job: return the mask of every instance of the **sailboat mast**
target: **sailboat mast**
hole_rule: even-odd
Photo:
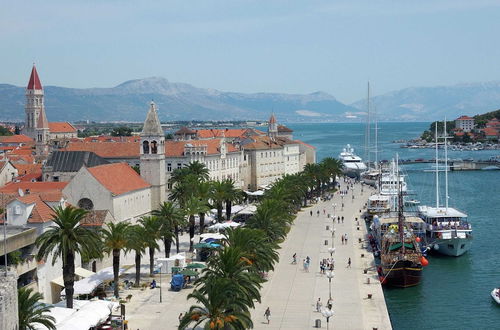
[[[368,80],[367,93],[367,108],[368,112],[367,119],[368,120],[367,125],[367,155],[368,153],[367,162],[368,166],[367,166],[369,169],[370,165],[371,156],[370,154],[371,132],[370,123],[371,125],[370,110],[370,84]]]
[[[375,130],[375,166],[377,169],[378,165],[378,127],[377,116],[376,107],[374,107],[374,112]]]
[[[436,180],[436,208],[439,208],[439,171],[438,152],[438,130],[437,125],[438,127],[438,123],[436,120],[435,125],[435,160]]]
[[[398,199],[398,225],[399,235],[400,241],[402,245],[402,249],[401,250],[403,255],[405,254],[404,235],[404,227],[403,200],[402,189],[401,184],[402,184],[399,179],[399,167],[398,165],[399,161],[398,154],[396,154],[396,176]]]
[[[445,147],[444,145],[445,165],[445,202],[446,212],[448,209],[448,162],[447,143],[447,137],[448,139],[447,132],[447,127],[446,118],[445,116],[444,125],[444,141]]]

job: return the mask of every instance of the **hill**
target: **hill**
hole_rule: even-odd
[[[451,86],[425,87],[418,87],[408,88],[373,97],[371,100],[377,110],[380,121],[398,121],[402,120],[415,121],[426,121],[443,120],[444,116],[450,119],[454,119],[462,115],[468,115],[472,116],[493,109],[499,108],[500,104],[500,82],[491,82],[487,83],[480,83],[462,84]],[[366,110],[366,98],[350,105],[361,110]]]
[[[149,103],[152,99],[158,104],[160,120],[260,120],[267,119],[273,111],[281,121],[345,121],[345,114],[356,110],[338,101],[331,95],[321,92],[302,95],[298,94],[259,93],[250,94],[218,91],[213,89],[204,89],[181,83],[172,83],[163,78],[155,77],[128,81],[112,88],[99,88],[77,89],[49,86],[44,87],[45,95],[45,104],[47,115],[51,121],[67,120],[126,121],[143,121]],[[0,84],[0,120],[24,120],[24,88],[6,84]]]

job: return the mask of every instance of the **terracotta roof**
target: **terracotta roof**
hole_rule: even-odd
[[[462,131],[457,131],[459,132],[455,132],[454,135],[457,136],[463,136],[465,133]]]
[[[95,143],[100,142],[140,142],[140,137],[138,136],[110,136],[104,135],[106,136],[93,136],[87,137],[83,139],[83,142],[91,142]],[[81,141],[76,140],[74,141],[78,142],[82,142]],[[74,142],[73,139],[72,142]]]
[[[293,130],[283,125],[278,125],[278,132],[291,132],[289,133],[293,132]]]
[[[31,138],[25,135],[21,135],[4,136],[0,137],[0,143],[28,143],[33,142],[35,141]]]
[[[27,164],[31,164],[34,162],[34,158],[33,155],[18,155],[9,153],[8,152],[7,157],[13,164],[16,163],[21,163],[23,162]]]
[[[42,169],[42,164],[13,164],[14,167],[18,170],[18,174],[21,175],[27,174],[40,173],[41,175]]]
[[[455,120],[473,120],[474,118],[464,115],[460,117]]]
[[[75,127],[71,124],[67,122],[49,122],[48,125],[49,129],[51,133],[76,133],[77,131]]]
[[[203,129],[201,130],[197,130],[196,132],[198,137],[203,139],[212,138],[219,138],[223,136],[226,137],[231,138],[242,137],[247,131],[247,129]]]
[[[32,89],[41,90],[42,88],[42,87],[36,68],[34,64],[31,72],[30,79],[28,84],[27,89]]]
[[[253,138],[253,142],[248,143],[243,145],[243,149],[248,150],[259,150],[276,149],[283,148],[283,145],[282,140],[277,140],[279,139],[273,140],[271,139],[267,136],[259,136]]]
[[[178,157],[184,155],[184,150],[186,145],[199,146],[207,146],[207,154],[210,155],[220,154],[220,145],[221,139],[215,139],[201,140],[179,141],[169,141],[171,140],[165,142],[165,157]],[[226,147],[227,153],[236,152],[240,151],[234,145],[230,143],[226,143]]]
[[[52,208],[45,203],[42,199],[40,195],[36,194],[29,194],[22,197],[19,197],[16,199],[23,203],[28,205],[35,204],[35,206],[32,210],[27,222],[34,223],[39,223],[51,221],[53,218],[54,212]]]
[[[194,130],[192,130],[187,127],[183,126],[174,133],[175,135],[188,134],[195,134],[198,133]]]
[[[31,193],[46,192],[61,191],[69,182],[10,182],[0,188],[0,193],[6,193],[11,194],[13,193],[17,194],[20,188],[23,192],[28,189]]]
[[[93,152],[99,156],[105,158],[140,158],[140,142],[99,142],[101,143],[93,142],[70,142],[64,150],[69,151],[89,151]]]
[[[304,145],[311,148],[315,149],[317,148],[300,140],[294,140],[294,142]]]
[[[42,177],[42,172],[38,173],[32,173],[18,176],[16,179],[17,180],[25,182],[32,182],[41,181]]]
[[[104,186],[104,187],[115,195],[119,195],[125,193],[136,190],[144,189],[150,187],[150,184],[145,181],[141,176],[126,163],[114,163],[112,164],[101,165],[86,169]]]
[[[33,154],[33,150],[30,146],[30,148],[18,148],[11,150],[13,151],[8,152],[9,155],[31,155]]]
[[[484,128],[483,131],[486,136],[499,136],[499,133],[495,128],[491,127],[486,127],[488,128]]]
[[[93,210],[88,212],[84,218],[80,221],[80,225],[87,227],[101,227],[104,223],[109,212],[108,210]]]

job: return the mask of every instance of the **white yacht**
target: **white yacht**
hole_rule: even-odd
[[[396,162],[394,159],[391,162],[389,171],[382,173],[380,180],[379,186],[380,192],[383,195],[397,196],[400,189],[404,196],[407,191],[407,185],[405,180],[405,176],[399,173]]]
[[[444,164],[445,180],[445,206],[440,206],[439,179],[439,168],[437,132],[437,124],[435,134],[436,140],[435,157],[436,161],[435,165],[436,181],[436,207],[426,206],[418,206],[419,214],[426,223],[426,228],[428,241],[431,247],[438,253],[450,256],[459,256],[470,250],[472,239],[472,226],[468,223],[466,214],[454,208],[448,206],[448,164],[446,126],[446,120],[444,123],[444,146],[445,160]]]
[[[432,248],[438,253],[450,256],[460,256],[469,250],[472,242],[472,230],[471,226],[467,221],[467,215],[451,207],[439,207],[421,206],[417,208],[420,216],[426,223],[427,236]]]
[[[389,212],[391,209],[391,200],[390,196],[379,194],[375,194],[371,196],[368,198],[367,211],[370,215],[380,215]]]
[[[367,168],[366,164],[364,164],[361,158],[354,153],[354,149],[348,144],[343,150],[340,154],[339,157],[343,165],[343,173],[350,177],[355,177],[359,178],[362,172],[365,172]]]

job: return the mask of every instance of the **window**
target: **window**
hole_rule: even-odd
[[[16,215],[20,215],[21,213],[21,207],[18,205],[17,204],[14,208],[14,214]]]
[[[167,163],[167,171],[170,172],[172,171],[172,164],[171,163]]]
[[[156,141],[152,141],[151,144],[151,153],[153,154],[157,154],[157,143]]]
[[[143,144],[143,154],[149,154],[149,143],[148,141],[144,141]]]
[[[172,188],[172,184],[170,183],[167,184],[167,189],[171,190]]]
[[[78,207],[83,209],[86,210],[92,210],[94,207],[93,203],[90,199],[86,198],[83,198],[78,201]]]
[[[182,167],[182,163],[177,163],[177,169],[181,169]]]

